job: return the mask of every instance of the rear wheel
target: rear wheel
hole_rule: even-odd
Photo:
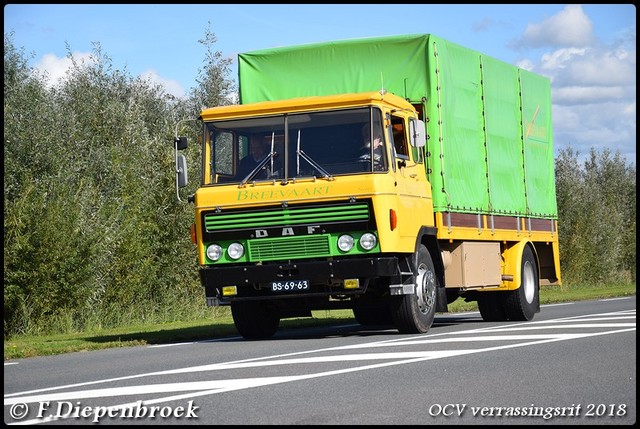
[[[539,311],[539,277],[536,259],[530,246],[526,246],[523,252],[521,264],[521,283],[519,288],[509,292],[505,300],[505,311],[509,320],[516,321],[528,321],[533,319],[535,313]]]
[[[421,244],[415,256],[414,267],[414,277],[415,289],[414,294],[408,295],[396,295],[391,297],[391,314],[397,328],[400,333],[426,333],[430,328],[434,320],[436,309],[436,290],[438,283],[433,262],[427,248]]]
[[[264,302],[258,301],[231,302],[231,311],[235,326],[239,333],[246,339],[253,340],[269,338],[273,336],[279,327],[280,317],[276,309],[269,309]]]

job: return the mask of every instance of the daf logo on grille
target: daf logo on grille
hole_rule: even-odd
[[[305,234],[310,235],[316,233],[316,230],[321,227],[318,225],[310,225],[303,228],[298,228],[288,227],[269,229],[259,229],[255,230],[255,237],[260,238],[274,236],[288,236],[303,235]]]

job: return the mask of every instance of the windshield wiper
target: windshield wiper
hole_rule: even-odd
[[[299,158],[301,157],[313,167],[320,173],[321,173],[322,177],[328,180],[332,180],[334,178],[328,172],[315,161],[300,149],[300,144],[301,130],[298,130],[297,143],[297,148],[296,152],[298,156],[298,169],[297,173],[299,174]]]
[[[271,146],[270,151],[258,164],[241,182],[239,186],[242,187],[255,178],[261,170],[265,167],[268,162],[270,162],[271,174],[273,174],[274,160],[278,154],[274,150],[274,143],[275,133],[272,133]]]

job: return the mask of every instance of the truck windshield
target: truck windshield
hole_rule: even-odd
[[[210,147],[209,170],[211,174],[204,183],[213,184],[244,184],[259,181],[287,180],[295,178],[322,178],[330,180],[336,176],[386,171],[388,163],[384,143],[379,146],[370,143],[370,134],[383,141],[381,113],[378,108],[361,108],[259,117],[247,119],[213,121],[205,123],[206,140]]]

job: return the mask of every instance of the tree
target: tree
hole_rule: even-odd
[[[224,58],[221,52],[214,50],[214,46],[217,41],[217,37],[211,30],[211,24],[209,21],[203,38],[197,41],[204,46],[206,51],[203,68],[199,69],[197,79],[196,77],[197,86],[190,91],[190,103],[196,118],[202,109],[212,107],[233,104],[237,102],[237,88],[234,81],[231,78],[231,65],[233,60],[229,58]]]
[[[610,151],[606,149],[599,153],[592,148],[588,158],[581,167],[578,162],[578,154],[570,148],[560,151],[555,163],[558,210],[561,265],[565,282],[578,283],[604,284],[614,282],[635,282],[636,255],[635,251],[636,209],[636,178],[635,167],[626,165],[625,161],[618,152],[612,156]]]

